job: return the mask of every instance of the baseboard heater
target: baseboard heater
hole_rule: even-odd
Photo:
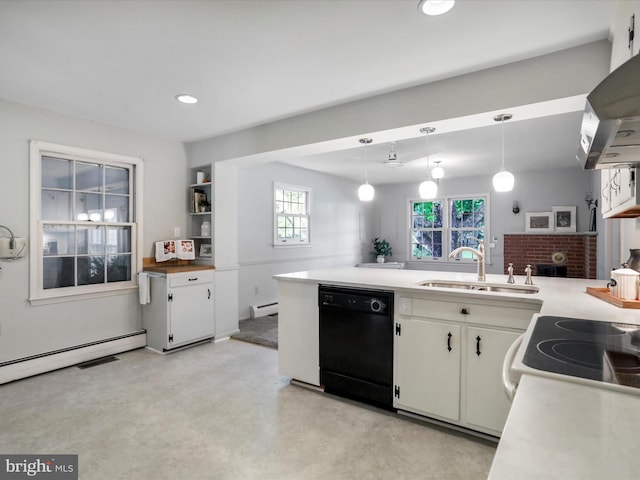
[[[0,384],[6,383],[35,375],[67,367],[92,360],[143,347],[147,345],[145,329],[125,335],[45,353],[6,362],[0,363]]]
[[[251,318],[261,317],[276,314],[278,313],[278,302],[271,303],[260,305],[251,305]]]

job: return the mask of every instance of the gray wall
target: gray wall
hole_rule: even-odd
[[[498,193],[494,192],[492,186],[492,176],[442,179],[439,188],[439,195],[448,195],[490,193],[490,227],[489,238],[497,238],[496,246],[490,250],[490,265],[487,265],[487,272],[502,274],[503,270],[503,237],[505,233],[516,233],[525,231],[525,211],[551,211],[552,206],[576,205],[577,209],[577,232],[585,232],[589,228],[589,213],[584,199],[586,192],[592,188],[593,171],[586,171],[577,166],[573,168],[558,169],[553,171],[515,172],[516,183],[512,192]],[[394,254],[391,261],[404,261],[408,259],[409,251],[409,238],[408,203],[409,199],[418,199],[418,180],[417,183],[380,186],[376,188],[373,223],[375,234],[385,238],[391,242]],[[475,265],[441,262],[412,262],[407,268],[459,271],[475,271]],[[520,213],[516,216],[512,212],[513,200],[519,201]]]
[[[173,237],[173,226],[180,226],[186,235],[186,210],[187,160],[183,144],[73,118],[5,101],[0,100],[0,163],[2,167],[0,178],[0,223],[12,229],[16,236],[29,237],[29,154],[28,141],[32,139],[144,158],[144,256],[153,256],[153,241]],[[141,328],[141,308],[137,301],[137,295],[117,295],[99,299],[75,301],[32,307],[28,301],[29,259],[28,255],[12,262],[0,260],[0,362],[37,354],[129,333]],[[0,236],[6,236],[6,232],[0,232]]]
[[[354,265],[361,261],[361,252],[369,247],[368,243],[371,237],[369,205],[359,202],[357,195],[358,184],[336,177],[276,162],[239,169],[238,202],[239,217],[238,221],[239,255],[239,318],[248,318],[250,305],[268,303],[278,300],[275,282],[272,278],[274,274],[334,266]],[[296,247],[273,247],[273,185],[274,181],[312,188],[311,207],[311,245]]]

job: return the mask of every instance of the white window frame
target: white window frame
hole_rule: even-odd
[[[450,214],[450,201],[454,200],[465,199],[483,198],[485,202],[485,229],[484,233],[485,243],[485,263],[490,263],[490,249],[487,240],[489,238],[490,224],[490,193],[480,193],[476,194],[466,194],[448,195],[442,196],[432,199],[410,198],[408,202],[408,261],[417,262],[436,263],[449,262],[475,264],[475,258],[463,258],[455,259],[449,258],[449,252],[451,252],[450,239],[452,229]],[[443,253],[443,257],[439,258],[428,257],[422,258],[412,257],[413,203],[418,202],[430,202],[438,201],[442,203],[443,207],[443,224],[442,228],[443,238],[442,247]]]
[[[307,246],[311,244],[312,227],[311,204],[312,188],[276,182],[274,182],[273,187],[273,243],[274,247],[284,247]],[[306,196],[306,214],[287,214],[286,216],[306,217],[308,229],[306,239],[297,239],[293,240],[281,239],[278,236],[278,218],[283,215],[277,212],[276,205],[276,194],[278,189],[280,189],[295,192],[303,192]]]
[[[133,293],[137,290],[137,273],[142,270],[143,234],[143,160],[140,158],[39,141],[30,140],[30,152],[30,295],[29,300],[32,305],[38,305]],[[132,260],[130,281],[45,289],[43,287],[43,227],[44,223],[41,219],[41,201],[42,185],[41,176],[43,155],[131,168],[134,175],[131,199],[133,216],[131,220],[132,236],[131,252]],[[60,224],[76,222],[55,222]]]

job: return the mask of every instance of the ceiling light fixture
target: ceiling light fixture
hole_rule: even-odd
[[[383,163],[386,168],[395,168],[402,167],[403,163],[398,160],[395,151],[395,142],[391,142],[391,149],[387,160]]]
[[[418,4],[418,10],[422,13],[426,15],[433,16],[441,15],[447,12],[453,8],[455,0],[420,0]]]
[[[444,177],[445,173],[444,169],[440,166],[441,161],[435,161],[433,162],[437,165],[431,170],[431,174],[433,178],[433,179],[438,180]]]
[[[197,98],[189,94],[180,94],[175,96],[176,100],[182,103],[187,104],[194,104],[198,102]]]
[[[424,127],[420,129],[420,132],[426,134],[427,152],[427,180],[423,181],[419,186],[419,194],[422,199],[433,199],[437,194],[438,186],[435,181],[432,180],[430,171],[429,170],[429,151],[428,138],[429,134],[434,132],[436,128],[430,127]]]
[[[512,114],[499,114],[494,117],[494,120],[501,122],[502,126],[502,165],[500,171],[493,176],[493,183],[494,189],[498,192],[503,192],[512,191],[514,184],[514,178],[513,174],[506,170],[505,165],[504,129],[504,121],[512,118]]]
[[[374,197],[374,187],[368,183],[367,170],[368,159],[367,154],[367,145],[372,142],[372,138],[362,138],[358,141],[365,146],[365,183],[360,186],[358,190],[358,196],[361,201],[371,201]]]

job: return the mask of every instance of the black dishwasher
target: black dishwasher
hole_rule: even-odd
[[[393,292],[387,291],[319,285],[319,327],[320,381],[326,392],[361,401],[384,408],[392,410],[393,356]]]

